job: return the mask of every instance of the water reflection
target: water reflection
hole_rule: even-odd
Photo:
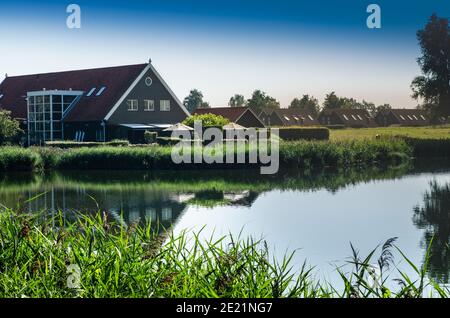
[[[237,231],[242,230],[242,224],[253,224],[249,232],[257,237],[272,231],[271,239],[279,246],[290,243],[289,249],[304,247],[311,248],[305,258],[318,257],[325,262],[345,257],[348,252],[348,241],[366,245],[370,248],[389,237],[398,236],[413,243],[414,262],[420,262],[424,249],[434,234],[429,274],[443,282],[449,281],[450,189],[449,163],[439,162],[435,164],[417,162],[413,166],[358,168],[334,170],[294,171],[281,171],[276,175],[260,175],[258,170],[232,171],[185,171],[181,172],[103,171],[70,171],[62,173],[34,174],[12,174],[0,175],[0,204],[20,211],[54,213],[61,210],[68,219],[74,216],[74,211],[88,213],[106,211],[110,217],[125,225],[140,221],[150,221],[161,229],[176,226],[186,229],[196,225],[221,225],[230,228],[234,223]],[[445,183],[433,183],[428,187],[428,180],[442,172]],[[423,204],[414,208],[414,217],[411,223],[411,209],[423,199]],[[423,230],[422,249],[417,248],[422,234],[418,229]],[[422,172],[433,173],[424,176]]]
[[[450,182],[442,185],[435,181],[430,182],[430,189],[424,195],[423,200],[423,204],[414,208],[413,222],[419,228],[424,230],[424,237],[422,243],[422,248],[425,249],[430,245],[431,239],[432,242],[429,260],[429,272],[432,278],[436,279],[440,283],[449,283],[450,263]]]

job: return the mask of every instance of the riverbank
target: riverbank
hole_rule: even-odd
[[[173,162],[171,155],[172,150],[171,146],[148,145],[150,146],[106,146],[92,148],[88,147],[65,149],[50,147],[32,147],[28,148],[12,147],[0,147],[0,171],[74,170],[167,170],[228,169],[259,168],[261,163],[232,164],[228,163],[185,163],[177,164]],[[329,141],[281,141],[279,145],[279,165],[281,169],[296,168],[308,169],[312,167],[345,167],[359,165],[370,165],[375,163],[394,164],[408,161],[412,158],[422,159],[427,158],[450,158],[450,139],[440,139],[401,137],[378,137],[371,139],[364,139]],[[241,154],[249,161],[249,151],[248,147],[236,147],[232,153],[235,158]],[[223,157],[227,156],[225,148]]]
[[[292,254],[287,254],[282,262],[275,263],[264,242],[249,239],[225,237],[214,241],[203,242],[195,235],[191,241],[184,235],[174,237],[169,234],[155,234],[149,225],[133,225],[124,227],[114,223],[105,215],[89,216],[80,214],[76,221],[68,222],[60,214],[52,217],[35,214],[24,214],[7,209],[0,213],[0,234],[2,249],[0,256],[1,269],[0,274],[1,297],[185,297],[189,298],[204,297],[305,297],[367,298],[412,297],[449,297],[449,290],[426,278],[427,261],[421,266],[409,265],[414,268],[416,278],[404,275],[395,291],[387,287],[390,282],[388,268],[392,264],[394,255],[408,262],[407,257],[395,246],[395,239],[388,240],[375,251],[382,255],[377,261],[371,252],[368,258],[354,254],[348,263],[349,269],[339,268],[335,269],[341,274],[342,286],[333,286],[326,282],[316,280],[314,270],[307,265],[291,268]],[[370,264],[378,261],[381,265],[381,276],[372,276]]]

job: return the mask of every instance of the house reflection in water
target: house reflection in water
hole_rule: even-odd
[[[164,228],[170,227],[186,209],[187,205],[175,197],[163,192],[158,193],[143,191],[124,191],[120,190],[114,191],[87,191],[83,188],[70,189],[58,187],[51,187],[40,192],[29,192],[22,202],[31,199],[30,202],[24,204],[23,209],[31,213],[44,211],[54,215],[59,211],[63,212],[66,217],[71,218],[75,212],[91,213],[95,213],[99,211],[106,211],[110,217],[123,224],[129,224],[141,221],[156,223]]]
[[[89,213],[95,213],[99,211],[106,211],[111,218],[124,225],[139,222],[150,222],[163,228],[168,228],[182,215],[189,205],[202,206],[203,200],[207,200],[209,204],[204,206],[209,206],[217,204],[232,206],[243,206],[250,207],[257,198],[259,193],[251,191],[230,192],[216,191],[202,191],[194,193],[176,193],[148,188],[138,188],[110,190],[87,190],[83,187],[69,187],[48,185],[32,190],[13,194],[15,202],[5,202],[0,192],[0,197],[6,206],[13,207],[17,205],[17,200],[27,203],[22,204],[22,210],[30,213],[45,212],[44,214],[54,214],[61,211],[66,218],[72,218],[76,212]]]

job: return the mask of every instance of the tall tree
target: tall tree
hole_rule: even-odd
[[[417,36],[421,49],[421,55],[417,60],[422,72],[422,76],[417,76],[412,82],[411,86],[413,93],[413,98],[418,99],[423,99],[423,103],[421,107],[429,110],[433,117],[442,116],[450,116],[450,31],[448,18],[440,18],[434,13],[430,18],[424,29],[417,32]]]
[[[326,95],[323,105],[323,108],[326,109],[332,109],[341,108],[343,105],[343,100],[336,95],[334,91]]]
[[[194,113],[195,109],[200,108],[204,105],[203,96],[202,92],[196,89],[192,89],[194,90],[191,90],[188,96],[184,98],[183,104],[190,113]]]
[[[253,110],[258,113],[262,110],[265,109],[275,109],[280,108],[280,103],[274,98],[270,96],[269,96],[264,92],[260,90],[255,90],[252,95],[252,96],[247,102],[247,106],[251,108]]]
[[[301,99],[298,98],[294,98],[291,103],[289,107],[291,109],[298,109],[307,110],[317,115],[319,113],[320,109],[319,103],[317,99],[312,96],[307,95],[303,95]]]
[[[246,102],[244,96],[239,94],[236,94],[230,98],[228,105],[232,107],[241,107],[246,105]]]

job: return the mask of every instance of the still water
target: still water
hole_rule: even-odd
[[[347,257],[351,255],[350,241],[364,256],[379,244],[392,237],[398,237],[397,245],[415,264],[422,264],[427,246],[433,236],[429,275],[441,283],[448,283],[450,270],[449,244],[450,234],[450,167],[448,163],[417,163],[411,166],[392,168],[353,169],[336,171],[284,171],[275,176],[261,176],[255,171],[162,172],[158,173],[105,171],[91,172],[70,172],[41,175],[11,174],[0,176],[0,203],[4,206],[31,212],[55,213],[61,209],[69,219],[74,211],[93,213],[100,210],[107,211],[109,216],[124,224],[146,220],[158,221],[165,228],[170,228],[177,234],[185,230],[192,233],[202,230],[201,238],[219,237],[229,234],[266,240],[272,253],[280,259],[287,252],[297,250],[293,262],[293,266],[299,266],[305,261],[314,267],[317,279],[337,280],[336,267],[344,265]],[[397,266],[413,276],[412,269],[399,257],[394,260]]]

